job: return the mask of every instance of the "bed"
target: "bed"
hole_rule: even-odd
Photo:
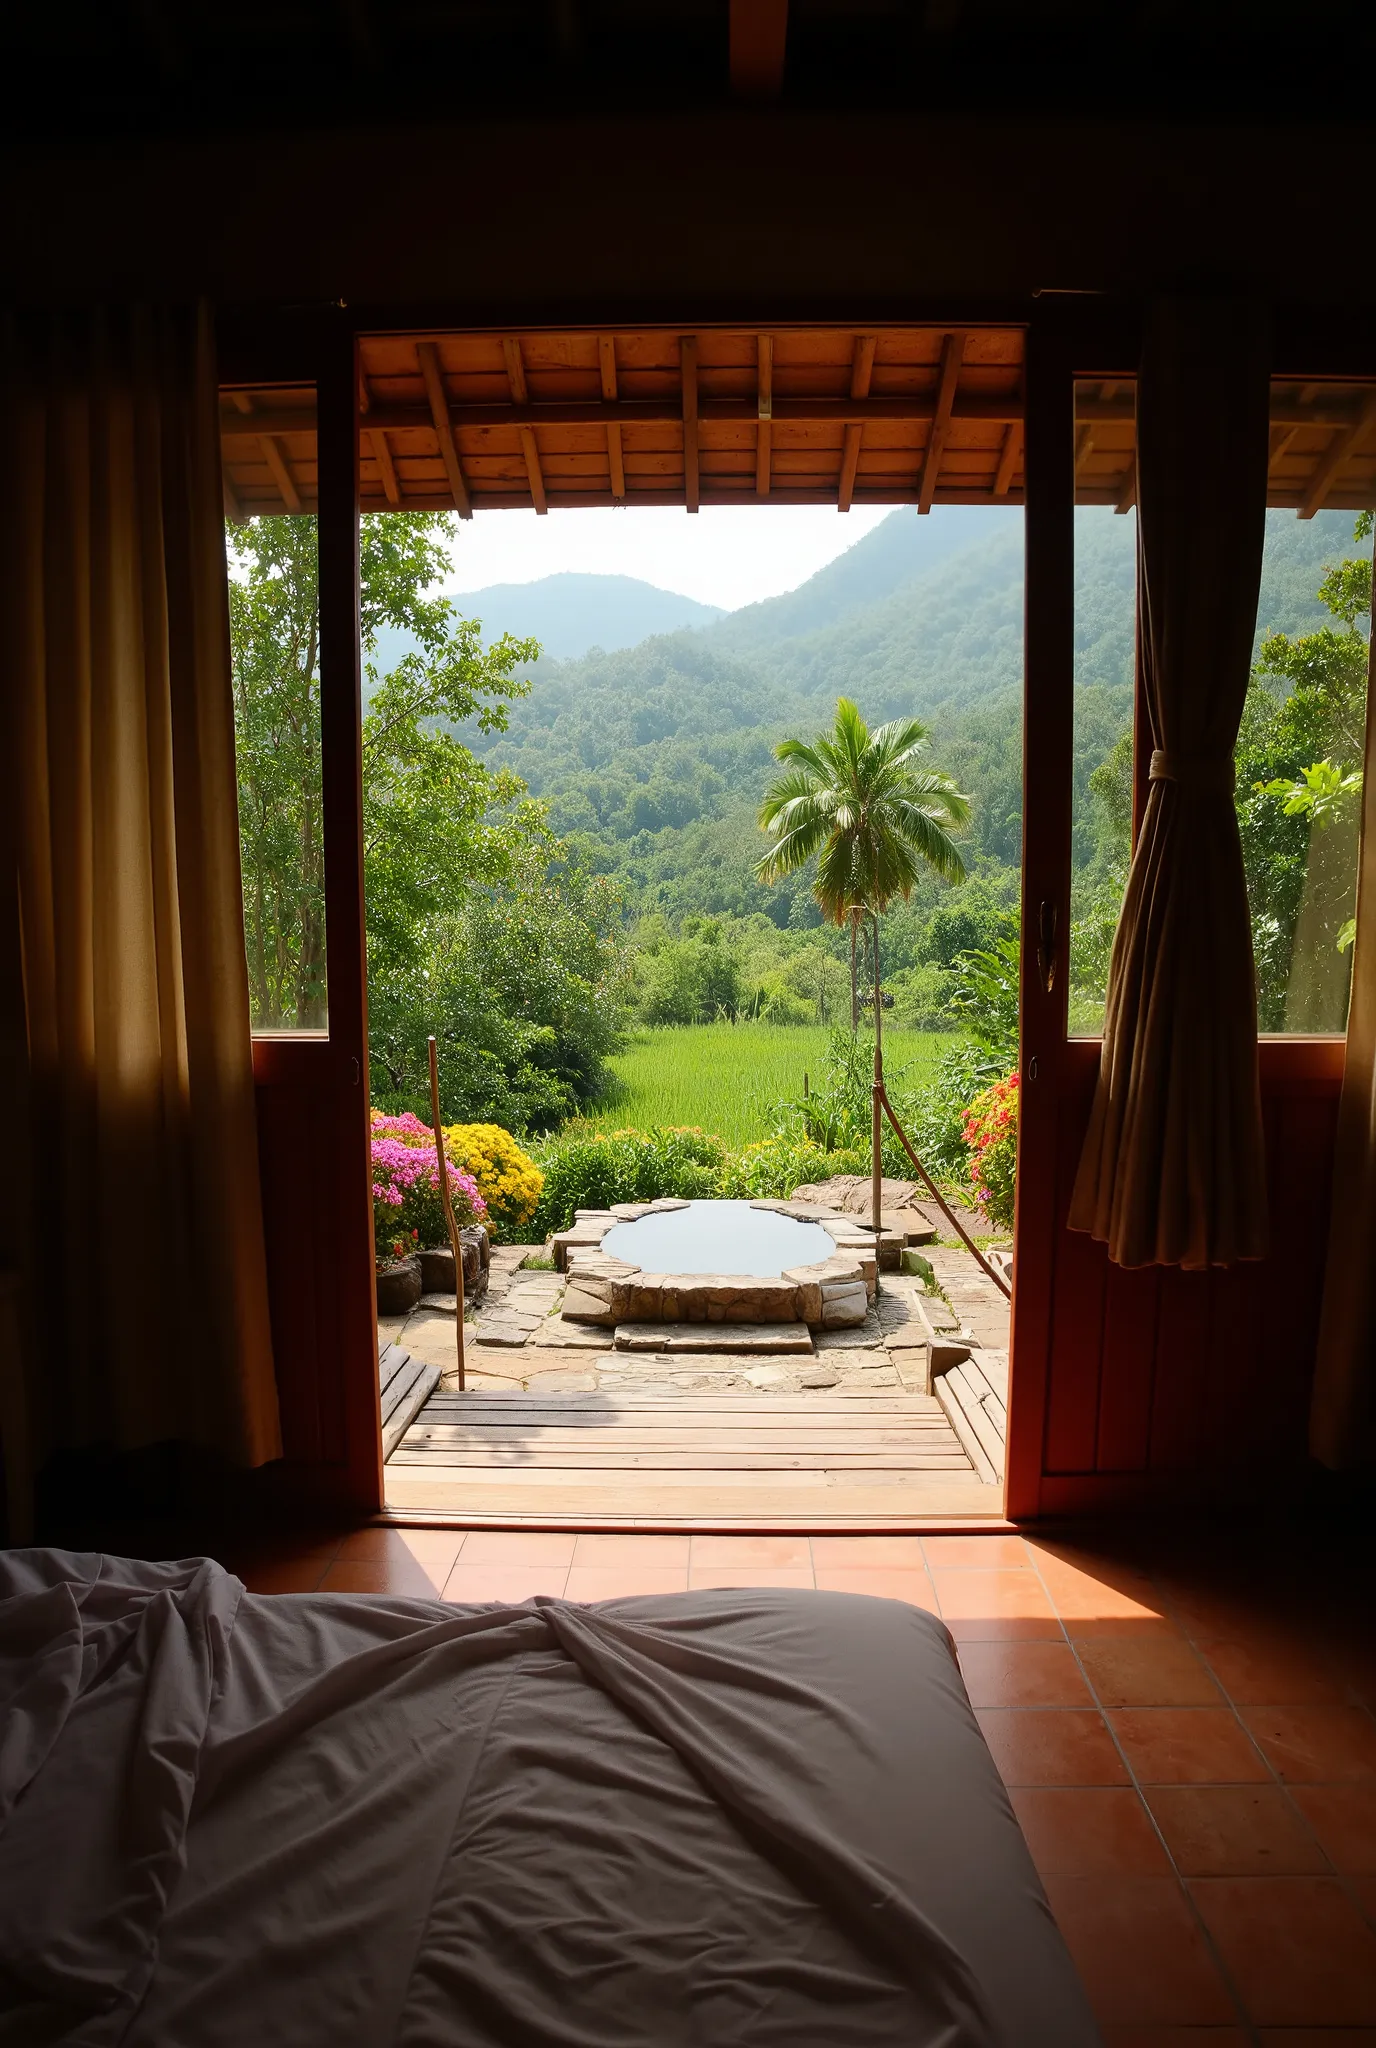
[[[50,1551],[0,1553],[0,2042],[131,2048],[497,2048],[641,2048],[713,2043],[713,2048],[1089,2048],[1099,2038],[968,1701],[942,1624],[902,1603],[847,1594],[759,1590],[473,1608],[361,1594],[256,1597],[211,1560],[158,1564]]]

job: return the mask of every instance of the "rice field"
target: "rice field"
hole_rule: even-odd
[[[830,1032],[828,1027],[722,1023],[643,1029],[610,1063],[617,1077],[618,1091],[587,1120],[591,1127],[608,1130],[630,1125],[701,1125],[735,1147],[764,1136],[770,1128],[773,1104],[802,1093],[804,1072],[819,1080],[823,1072]],[[889,1076],[915,1083],[926,1078],[949,1039],[945,1034],[893,1028],[885,1030],[885,1062]]]

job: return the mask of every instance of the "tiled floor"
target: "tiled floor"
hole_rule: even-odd
[[[1111,2048],[1376,2048],[1376,1651],[1359,1563],[1348,1574],[1293,1540],[1234,1537],[1229,1544],[1141,1542],[1135,1551],[1012,1537],[613,1535],[368,1529],[333,1543],[245,1567],[255,1590],[387,1591],[464,1601],[519,1600],[538,1593],[589,1600],[702,1586],[775,1585],[839,1589],[910,1601],[941,1615],[956,1640],[966,1685]]]

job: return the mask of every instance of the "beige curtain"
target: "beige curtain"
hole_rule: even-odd
[[[1376,626],[1370,648],[1356,926],[1343,1081],[1336,1138],[1331,1219],[1310,1428],[1311,1450],[1325,1464],[1338,1470],[1376,1460]]]
[[[1263,1255],[1267,1231],[1256,1043],[1256,996],[1245,880],[1233,798],[1233,753],[1248,684],[1264,535],[1268,452],[1269,338],[1257,308],[1236,302],[1160,302],[1149,315],[1138,384],[1138,580],[1140,655],[1152,748],[1149,793],[1112,954],[1098,1087],[1070,1210],[1070,1225],[1106,1242],[1110,1258],[1123,1266],[1174,1265],[1195,1269]]]
[[[242,928],[217,402],[211,331],[206,312],[144,310],[11,319],[3,330],[5,488],[0,516],[0,646],[5,684],[2,776],[18,900],[29,1069],[32,1343],[2,1418],[12,1527],[23,1528],[33,1476],[54,1452],[106,1445],[121,1450],[173,1439],[209,1447],[244,1465],[281,1455],[268,1314]]]

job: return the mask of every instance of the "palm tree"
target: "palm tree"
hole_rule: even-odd
[[[774,750],[789,770],[767,790],[758,821],[774,842],[754,870],[768,884],[817,859],[813,894],[826,920],[851,927],[852,1027],[858,1023],[856,947],[864,919],[872,919],[875,1033],[872,1141],[872,1226],[880,1229],[880,1092],[883,1084],[882,1021],[878,920],[896,894],[908,898],[925,865],[954,883],[964,879],[966,868],[952,834],[969,820],[969,801],[946,772],[922,763],[931,746],[927,728],[916,718],[895,719],[871,732],[854,703],[842,697],[837,703],[833,728],[811,743],[788,738]]]

